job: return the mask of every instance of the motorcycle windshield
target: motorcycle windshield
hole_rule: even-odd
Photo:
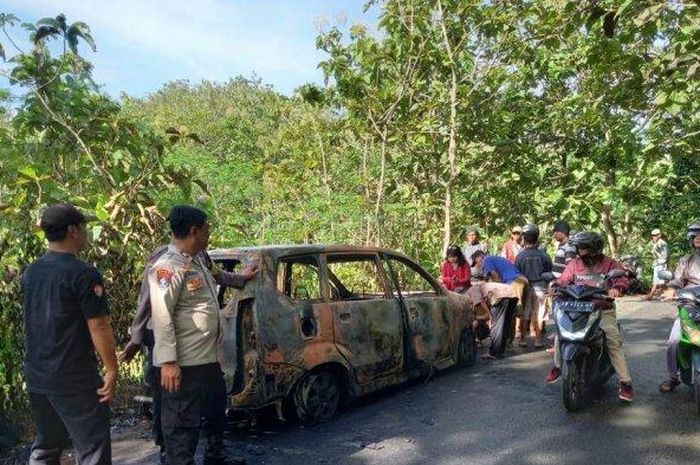
[[[604,292],[601,288],[579,284],[563,287],[560,291],[562,294],[567,295],[574,299],[580,300],[584,299],[588,299],[596,297],[604,297]]]
[[[555,301],[554,310],[557,326],[559,334],[562,339],[575,341],[584,339],[594,322],[595,318],[593,314],[595,308],[594,304],[590,306],[590,311],[586,310],[582,311],[576,304],[593,304],[589,302],[563,301]]]

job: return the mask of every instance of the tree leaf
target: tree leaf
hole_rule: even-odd
[[[60,32],[57,28],[53,26],[44,25],[39,27],[33,35],[32,39],[33,39],[34,44],[38,44],[42,42],[46,38],[60,34]]]
[[[90,29],[86,23],[82,22],[76,22],[71,25],[67,32],[67,36],[75,38],[76,44],[77,44],[77,37],[81,38],[86,42],[93,52],[97,51],[95,42],[93,38],[90,33]]]

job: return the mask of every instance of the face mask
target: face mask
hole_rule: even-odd
[[[585,256],[582,256],[581,258],[585,265],[590,266],[594,264],[598,261],[598,256],[589,254]]]

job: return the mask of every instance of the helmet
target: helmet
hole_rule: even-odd
[[[539,235],[540,231],[538,226],[534,224],[527,224],[522,227],[522,231],[523,237],[526,242],[535,242],[539,239]]]
[[[577,248],[581,248],[588,249],[592,255],[597,255],[602,253],[604,242],[603,237],[598,233],[586,231],[576,233],[570,240],[569,243]]]
[[[698,220],[688,226],[687,231],[687,239],[692,242],[696,236],[700,234],[700,220]]]

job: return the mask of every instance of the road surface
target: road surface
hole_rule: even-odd
[[[650,303],[630,297],[619,304],[619,317],[625,339],[625,348],[634,378],[635,399],[632,405],[623,405],[617,399],[616,382],[609,382],[608,388],[581,413],[568,414],[562,405],[560,384],[548,385],[542,381],[551,363],[551,355],[541,351],[517,353],[503,360],[478,363],[475,368],[447,370],[428,381],[418,381],[356,403],[330,422],[312,427],[275,423],[230,434],[226,439],[234,456],[246,456],[249,464],[289,465],[332,464],[366,465],[415,464],[447,465],[460,464],[480,465],[613,464],[675,465],[700,463],[700,417],[694,413],[690,391],[685,385],[668,395],[659,394],[656,387],[665,374],[665,340],[675,315],[675,306],[663,303]],[[157,453],[150,442],[134,432],[115,431],[114,463],[118,465],[157,464]]]

